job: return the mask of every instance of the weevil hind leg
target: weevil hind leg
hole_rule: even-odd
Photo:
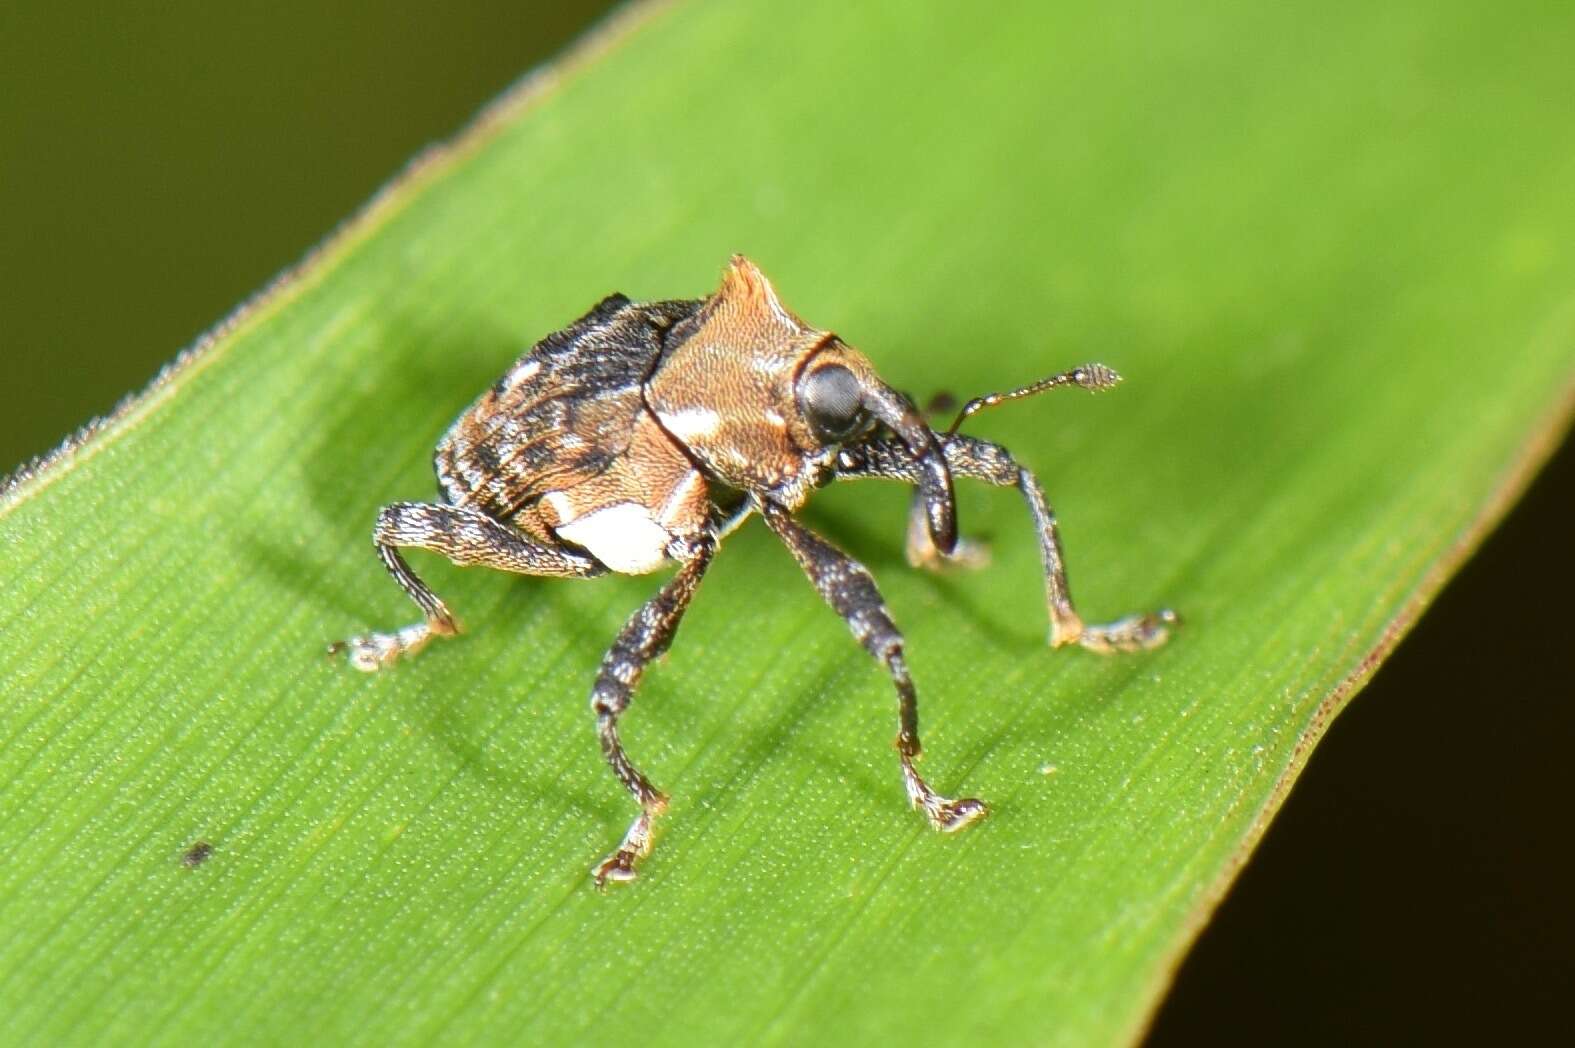
[[[767,502],[762,511],[767,523],[789,549],[827,603],[846,621],[856,640],[887,669],[899,698],[899,730],[895,742],[909,803],[923,811],[936,829],[949,833],[963,829],[987,815],[987,805],[977,798],[950,798],[937,793],[919,774],[915,766],[922,749],[919,736],[916,692],[903,655],[903,637],[894,624],[870,573],[862,565],[794,520],[787,511]]]
[[[446,605],[409,566],[398,550],[402,548],[423,548],[442,554],[456,564],[482,566],[520,574],[565,577],[590,577],[606,573],[601,563],[572,551],[534,543],[519,532],[479,512],[459,507],[425,503],[394,503],[380,510],[374,529],[374,546],[388,571],[423,613],[423,621],[388,632],[370,632],[329,645],[329,654],[346,652],[352,667],[370,673],[421,651],[433,637],[458,634],[460,626]]]
[[[591,874],[597,886],[633,880],[637,875],[637,864],[651,852],[655,819],[665,811],[668,799],[628,757],[618,731],[619,720],[628,707],[646,666],[668,649],[692,597],[715,552],[716,539],[708,535],[689,542],[679,558],[683,562],[678,572],[629,619],[604,657],[590,697],[600,746],[615,776],[641,808],[617,849],[594,867]]]

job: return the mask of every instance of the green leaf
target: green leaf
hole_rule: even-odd
[[[1575,405],[1575,147],[1568,133],[1575,15],[1557,6],[1434,2],[1376,5],[1020,5],[971,18],[954,6],[696,3],[640,8],[494,108],[453,147],[425,159],[304,265],[232,318],[114,419],[0,496],[0,1029],[8,1042],[361,1041],[835,1042],[864,1039],[1120,1042],[1140,1032],[1178,959],[1260,834],[1319,736],[1559,439]],[[1010,492],[962,490],[963,528],[993,539],[994,565],[973,575],[924,576],[902,563],[903,491],[847,484],[818,495],[806,519],[871,566],[910,642],[932,782],[989,798],[992,818],[956,838],[936,835],[902,802],[890,686],[758,523],[729,539],[667,660],[648,676],[624,725],[631,752],[675,800],[638,883],[598,894],[586,875],[633,815],[598,753],[584,699],[603,648],[656,580],[526,581],[415,558],[472,632],[373,678],[323,657],[324,642],[413,614],[367,548],[379,504],[432,495],[429,450],[449,420],[525,346],[616,288],[643,299],[705,293],[733,249],[760,261],[794,309],[866,350],[889,380],[916,391],[1001,389],[1088,359],[1105,359],[1129,380],[1107,397],[1055,394],[971,422],[1039,471],[1061,516],[1074,592],[1091,619],[1172,604],[1187,622],[1167,649],[1117,660],[1046,648],[1037,558],[1022,505]]]

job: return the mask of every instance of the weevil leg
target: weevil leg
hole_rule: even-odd
[[[1132,614],[1106,624],[1086,624],[1073,605],[1066,577],[1056,518],[1037,479],[1029,470],[1018,467],[1017,486],[1027,503],[1038,533],[1045,574],[1046,597],[1050,616],[1049,642],[1054,648],[1073,643],[1100,654],[1153,649],[1165,643],[1173,626],[1179,622],[1176,614],[1168,608],[1149,613]],[[1004,449],[991,445],[996,451],[1006,455]]]
[[[539,545],[519,532],[477,511],[447,505],[423,503],[396,503],[381,508],[374,529],[374,546],[388,571],[423,612],[423,621],[393,631],[368,633],[329,645],[330,654],[347,651],[352,665],[369,673],[422,649],[434,637],[459,633],[459,625],[443,601],[414,573],[397,549],[420,548],[443,554],[456,564],[482,566],[520,574],[562,577],[590,577],[605,573],[605,568],[596,560],[569,550]]]
[[[1018,488],[1035,523],[1045,575],[1046,598],[1050,619],[1049,642],[1056,647],[1074,643],[1101,654],[1151,649],[1164,644],[1179,618],[1169,609],[1131,615],[1107,624],[1085,624],[1072,602],[1067,581],[1056,518],[1036,477],[1018,464],[1004,447],[985,440],[955,433],[941,437],[941,445],[952,475],[980,480],[993,485]],[[844,450],[837,469],[838,478],[876,477],[917,483],[921,475],[911,453],[899,441],[878,439]]]
[[[716,540],[708,535],[692,541],[679,557],[683,562],[678,572],[629,619],[604,657],[590,697],[600,744],[609,767],[642,808],[617,849],[591,871],[598,888],[610,881],[629,881],[636,877],[636,864],[652,850],[654,820],[666,809],[667,797],[631,762],[619,738],[618,720],[628,707],[645,667],[668,649],[692,597],[716,550]]]
[[[913,807],[922,809],[936,828],[948,833],[960,830],[988,814],[985,803],[975,798],[949,798],[936,793],[918,773],[914,765],[922,750],[919,736],[916,691],[905,662],[902,636],[892,620],[870,573],[859,563],[794,520],[788,511],[766,501],[761,510],[768,525],[785,543],[822,596],[847,623],[859,643],[888,670],[899,698],[899,729],[895,743],[908,796]]]

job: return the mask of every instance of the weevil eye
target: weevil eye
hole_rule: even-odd
[[[845,439],[858,429],[866,419],[862,401],[863,391],[858,379],[849,369],[838,364],[826,364],[805,375],[800,381],[798,393],[801,408],[816,434],[829,443]]]

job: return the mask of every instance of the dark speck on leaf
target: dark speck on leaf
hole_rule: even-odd
[[[198,840],[189,847],[182,856],[181,861],[186,868],[193,869],[201,865],[209,859],[213,851],[213,846],[205,840]]]

